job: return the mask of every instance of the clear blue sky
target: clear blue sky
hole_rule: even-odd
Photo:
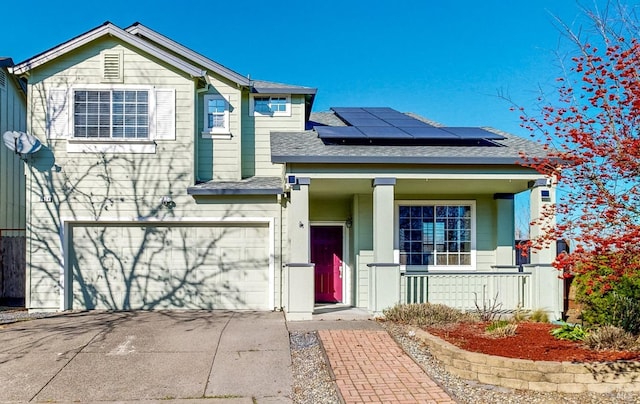
[[[0,56],[8,56],[20,62],[95,27],[108,20],[123,28],[137,21],[244,75],[250,74],[252,78],[316,87],[318,91],[314,111],[323,111],[332,106],[388,106],[404,112],[414,112],[450,126],[491,126],[521,135],[528,135],[519,126],[517,114],[509,111],[509,104],[496,96],[502,91],[521,105],[530,106],[539,86],[548,87],[559,74],[557,52],[561,35],[552,20],[554,15],[573,25],[582,13],[574,0],[462,0],[362,1],[338,0],[254,1],[240,0],[218,1],[154,1],[114,0],[103,4],[86,1],[4,1]],[[593,0],[583,0],[580,4],[593,7]],[[640,3],[628,0],[629,5]]]

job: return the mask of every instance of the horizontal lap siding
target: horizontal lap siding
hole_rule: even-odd
[[[59,309],[60,302],[61,247],[64,241],[60,218],[104,221],[141,220],[181,220],[188,218],[214,219],[219,218],[271,218],[275,224],[274,234],[279,234],[281,209],[275,196],[235,198],[231,197],[195,199],[187,193],[187,188],[194,184],[194,148],[195,120],[193,111],[195,95],[193,80],[152,60],[134,54],[130,49],[124,48],[125,84],[149,84],[161,88],[176,88],[177,134],[175,141],[157,141],[156,154],[66,153],[66,139],[46,139],[45,132],[43,89],[56,88],[63,84],[99,82],[99,50],[115,45],[113,41],[103,41],[96,50],[82,49],[54,65],[34,70],[30,82],[30,104],[33,112],[28,118],[28,124],[38,138],[44,141],[51,151],[49,160],[35,160],[28,178],[28,204],[33,226],[27,234],[27,261],[30,268],[30,284],[27,300],[30,309]],[[161,198],[169,194],[175,203],[173,210],[162,206]],[[276,265],[279,269],[280,240],[275,240]],[[279,271],[275,270],[275,292],[279,290]],[[41,196],[53,196],[53,202],[41,202]]]
[[[198,95],[198,106],[196,126],[198,167],[198,181],[223,180],[240,180],[241,119],[242,111],[240,91],[219,80],[211,77],[212,85],[215,90]],[[202,138],[202,133],[204,129],[204,97],[208,94],[220,94],[228,101],[230,109],[229,116],[229,127],[231,135],[231,139],[210,139]]]
[[[0,145],[0,229],[17,228],[25,229],[25,198],[24,165],[19,156],[6,147]],[[25,98],[5,69],[0,68],[0,73],[5,75],[5,86],[0,88],[0,136],[7,131],[26,131],[26,111]],[[4,236],[11,235],[5,232]]]
[[[305,111],[304,96],[291,96],[291,116],[287,117],[249,116],[248,112],[243,112],[242,138],[242,167],[243,177],[255,175],[264,176],[277,176],[281,175],[281,165],[271,163],[270,132],[304,131]],[[249,111],[249,103],[251,99],[248,97],[243,98],[243,105],[244,111]]]

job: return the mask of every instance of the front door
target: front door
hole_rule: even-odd
[[[311,260],[315,265],[315,302],[342,302],[342,273],[343,251],[343,230],[342,226],[311,226]]]

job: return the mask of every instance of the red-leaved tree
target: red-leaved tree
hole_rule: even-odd
[[[532,242],[533,249],[560,238],[572,241],[572,251],[557,258],[553,266],[568,273],[585,275],[587,292],[607,293],[620,278],[640,273],[640,42],[637,36],[637,26],[621,4],[601,12],[585,11],[595,29],[586,41],[564,25],[565,31],[577,50],[563,76],[558,79],[558,87],[553,101],[541,98],[542,107],[539,114],[532,115],[523,110],[522,125],[538,137],[541,133],[550,155],[543,159],[529,159],[527,165],[546,175],[557,178],[558,202],[549,208],[547,215],[557,213],[558,221],[547,226],[545,234]],[[544,225],[544,218],[533,218]]]

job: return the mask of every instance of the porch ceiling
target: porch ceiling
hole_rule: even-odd
[[[465,195],[474,194],[517,193],[527,190],[530,179],[430,179],[397,179],[395,190],[395,195]],[[337,197],[358,194],[369,194],[373,192],[372,179],[325,179],[313,178],[309,190],[310,195],[314,197]]]

